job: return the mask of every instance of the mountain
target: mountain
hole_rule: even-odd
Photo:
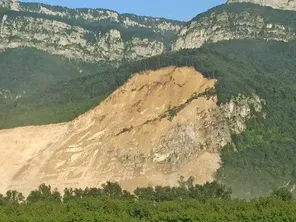
[[[62,81],[66,82],[76,78],[94,74],[110,66],[117,66],[122,62],[127,61],[138,60],[158,54],[170,49],[171,40],[184,23],[178,21],[127,14],[120,14],[114,11],[102,9],[71,9],[64,7],[35,3],[25,3],[12,0],[0,0],[0,18],[1,22],[0,29],[0,76],[1,80],[0,85],[2,92],[0,96],[1,102],[0,106],[3,111],[11,109],[10,104],[21,98],[27,98],[31,93],[36,93]]]
[[[53,6],[39,3],[20,3],[20,10],[28,12],[31,12],[40,14],[51,15],[71,20],[75,20],[80,23],[96,25],[97,24],[116,24],[126,28],[143,28],[152,29],[156,32],[163,32],[161,33],[170,32],[177,32],[184,23],[179,21],[177,21],[161,18],[157,18],[145,16],[139,16],[132,14],[120,14],[115,11],[104,9],[72,9],[64,7],[57,6]]]
[[[107,64],[99,63],[92,63],[76,61],[71,61],[61,56],[54,56],[42,51],[36,50],[32,48],[21,48],[19,49],[9,49],[4,52],[0,53],[0,80],[1,78],[0,87],[1,88],[8,90],[12,93],[18,95],[21,97],[25,97],[38,90],[43,89],[51,85],[61,81],[68,81],[80,77],[90,75],[96,73],[98,69],[103,69],[104,66],[108,66]]]
[[[258,70],[260,73],[256,78],[252,70],[244,74],[253,78],[244,82],[244,86],[241,86],[241,93],[246,88],[251,87],[266,103],[264,110],[266,114],[265,118],[258,118],[248,122],[246,131],[240,135],[233,137],[235,148],[227,145],[222,151],[221,156],[224,166],[218,172],[217,177],[225,184],[229,185],[234,190],[234,196],[248,199],[255,196],[261,196],[268,195],[272,189],[284,186],[293,191],[296,183],[295,158],[295,149],[296,139],[294,131],[296,124],[295,106],[296,96],[296,78],[295,74],[296,50],[296,42],[285,43],[274,41],[242,40],[234,40],[230,41],[226,41],[215,44],[208,44],[205,47],[225,56],[232,60],[241,60]],[[225,87],[233,87],[229,84],[237,84],[230,81],[225,83]]]
[[[288,10],[296,10],[296,1],[294,0],[228,0],[227,3],[231,3],[246,2],[263,5],[263,6],[267,6],[272,7],[277,9]]]
[[[26,193],[43,182],[51,184],[62,190],[70,184],[74,184],[78,187],[95,186],[106,181],[118,181],[127,189],[134,190],[137,186],[160,185],[176,185],[178,177],[182,175],[186,177],[195,176],[200,184],[212,179],[219,165],[220,160],[218,152],[222,147],[231,142],[231,134],[241,133],[245,128],[245,121],[251,117],[251,106],[257,112],[262,111],[262,102],[258,96],[246,97],[240,96],[221,106],[217,106],[217,97],[215,91],[216,80],[204,78],[202,74],[197,72],[192,68],[167,67],[159,70],[136,74],[123,86],[110,95],[101,105],[86,113],[69,123],[54,125],[19,128],[0,132],[0,142],[5,149],[1,151],[1,175],[3,175],[1,188],[2,192],[8,189],[16,189]],[[8,149],[13,149],[13,155]]]
[[[0,2],[2,9],[0,12],[1,21],[0,40],[0,50],[12,48],[29,47],[44,51],[54,55],[59,55],[71,59],[85,61],[113,61],[118,62],[124,60],[131,60],[140,59],[160,54],[166,50],[170,50],[170,44],[172,37],[181,27],[183,23],[178,21],[156,18],[144,17],[127,14],[121,15],[113,11],[101,9],[72,9],[35,3],[18,3],[8,0]]]
[[[150,166],[156,167],[154,172],[160,172],[160,167],[167,164],[177,171],[167,171],[171,177],[162,185],[173,184],[184,172],[178,169],[203,155],[200,149],[190,149],[194,147],[203,147],[203,151],[216,155],[221,154],[221,158],[216,159],[214,166],[209,174],[223,182],[233,189],[234,196],[247,198],[267,194],[274,188],[288,183],[293,186],[295,179],[295,163],[294,150],[296,138],[294,132],[296,120],[295,113],[296,89],[294,76],[296,53],[295,43],[280,43],[276,41],[269,42],[254,40],[233,40],[214,44],[208,44],[200,49],[180,51],[124,65],[109,73],[117,73],[123,83],[133,76],[124,86],[116,91],[98,107],[70,123],[54,125],[13,129],[1,131],[1,144],[5,144],[3,155],[5,159],[14,158],[20,161],[17,168],[3,166],[2,172],[6,172],[8,182],[23,165],[33,166],[22,170],[17,180],[3,185],[3,189],[10,184],[15,184],[11,188],[25,189],[27,179],[31,173],[60,187],[66,186],[47,179],[46,175],[54,175],[37,167],[49,158],[63,158],[65,170],[78,165],[69,165],[65,159],[76,152],[74,146],[69,148],[70,154],[64,154],[67,145],[76,144],[80,147],[89,146],[82,153],[89,152],[100,160],[102,152],[114,146],[119,149],[111,149],[117,167],[118,157],[129,153],[133,156],[134,152],[145,153],[149,162],[158,152],[147,153],[141,147],[154,148],[144,138],[154,135],[150,127],[161,130],[164,122],[167,127],[178,128],[171,131],[161,131],[164,139],[173,132],[169,146],[175,148],[161,151],[169,156],[162,162],[152,162]],[[2,118],[10,123],[22,117],[27,120],[26,115],[31,114],[31,119],[39,120],[41,116],[44,120],[52,115],[55,119],[59,113],[69,114],[75,108],[98,104],[96,100],[92,101],[92,105],[88,105],[90,100],[99,96],[103,91],[93,91],[102,87],[107,91],[109,86],[100,80],[100,74],[77,79],[67,85],[63,84],[45,94],[50,93],[54,106],[50,112],[50,103],[46,103],[47,111],[40,107],[37,96],[32,99],[33,110],[16,118],[13,110]],[[209,80],[216,79],[215,92],[202,94],[185,96],[183,102],[169,106],[170,100],[180,98],[164,91],[164,88],[171,89],[170,80],[168,87],[161,87],[165,83],[151,78],[148,82],[153,85],[144,100],[137,88],[142,86],[128,88],[130,82],[136,81],[142,75],[131,75],[139,71],[143,76],[153,73],[157,76],[167,72],[173,68],[161,69],[173,64],[182,67],[188,65],[193,66]],[[191,146],[193,131],[186,129],[184,134],[177,130],[183,119],[191,126],[199,126],[195,132],[200,136],[195,144],[207,144],[203,146]],[[190,110],[195,107],[203,110],[204,104],[211,110],[218,110],[219,115],[214,118],[209,114],[202,118],[204,125],[200,122],[200,114]],[[84,133],[91,132],[86,137],[93,135],[100,135],[101,127],[109,128],[109,124],[112,130],[88,141],[84,138],[77,142]],[[119,180],[129,189],[132,183],[125,183],[124,177],[119,177],[110,170],[104,179]],[[141,105],[147,101],[147,112],[139,115],[133,109]],[[145,122],[159,113],[164,119],[151,127],[152,122]],[[137,121],[143,122],[148,131],[141,137]],[[50,169],[57,169],[56,162],[48,161]],[[127,172],[134,172],[136,167],[119,168]],[[248,106],[248,102],[259,101],[260,106]],[[176,71],[187,77],[188,68],[181,68],[187,71]],[[202,98],[206,100],[203,105],[194,103]],[[222,110],[239,115],[233,118]],[[167,104],[164,108],[157,107],[158,102]],[[84,155],[78,161],[89,163]],[[106,146],[97,154],[96,147]],[[16,150],[21,156],[13,154],[8,150]],[[127,148],[122,149],[119,144],[128,147],[135,147],[131,150]],[[147,69],[153,69],[157,72],[141,72]],[[172,91],[177,91],[180,96],[184,94],[173,87]],[[48,158],[36,158],[43,153]],[[139,163],[128,158],[127,163]],[[39,94],[39,101],[46,97]],[[58,172],[54,178],[62,178]],[[100,177],[92,183],[100,183]],[[203,178],[197,173],[196,180]],[[138,82],[147,84],[147,79]],[[256,107],[263,110],[255,113]],[[156,140],[155,144],[162,144],[160,140]],[[107,111],[106,117],[100,118],[103,114]],[[39,153],[25,153],[31,150]],[[51,155],[45,152],[53,149]],[[33,163],[28,160],[35,156]],[[109,169],[108,164],[101,169]],[[69,186],[79,186],[73,182]],[[191,89],[187,84],[184,89]],[[60,153],[54,148],[61,148]],[[207,169],[207,164],[200,169]],[[169,103],[159,102],[163,99]],[[109,108],[101,109],[107,104]],[[7,161],[7,165],[15,161]],[[62,141],[72,141],[69,144]],[[183,149],[185,143],[188,148]],[[168,155],[172,151],[175,155]],[[41,181],[31,179],[37,183]],[[119,103],[117,99],[124,101]],[[188,172],[191,174],[198,171]],[[7,169],[11,169],[8,174]]]
[[[135,56],[133,60],[127,52],[102,56],[104,51],[94,52],[95,59],[86,53],[86,59],[78,56],[74,58],[36,47],[7,49],[0,54],[0,78],[4,80],[0,82],[0,128],[8,128],[0,131],[1,173],[4,177],[0,184],[2,190],[17,189],[26,193],[43,181],[60,188],[67,186],[77,187],[98,186],[107,180],[119,181],[123,187],[132,190],[135,186],[158,185],[175,185],[181,176],[187,177],[194,176],[198,184],[215,179],[233,189],[233,197],[249,199],[253,197],[269,195],[272,190],[284,186],[294,192],[296,184],[295,154],[296,102],[296,68],[295,11],[276,9],[264,6],[259,2],[229,3],[214,8],[197,16],[186,24],[166,20],[180,26],[180,30],[170,31],[157,29],[157,19],[151,18],[151,24],[144,23],[145,17],[117,14],[109,10],[71,9],[40,4],[20,3],[14,11],[6,8],[1,11],[12,18],[15,14],[14,27],[28,15],[28,24],[33,24],[31,18],[35,18],[46,27],[49,21],[54,25],[72,24],[78,29],[96,30],[98,26],[128,34],[131,39],[139,35],[139,30],[147,30],[143,34],[149,41],[159,41],[166,49],[159,55]],[[126,27],[126,17],[146,27]],[[76,47],[64,46],[76,53],[77,43],[72,44]],[[27,40],[18,42],[29,42],[37,35],[33,33],[33,37],[27,36]],[[43,36],[53,36],[48,30]]]
[[[0,0],[0,10],[1,8],[3,9],[7,9],[17,11],[19,10],[19,3],[15,0]]]
[[[286,42],[291,41],[296,39],[296,12],[292,11],[284,11],[249,3],[234,3],[230,4],[226,4],[219,6],[199,15],[182,28],[178,34],[173,48],[175,51],[186,48],[198,48],[207,43],[214,43],[219,41],[237,39],[253,39],[266,40],[268,41],[273,40]]]

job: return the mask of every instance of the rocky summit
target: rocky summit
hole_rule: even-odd
[[[19,3],[15,0],[0,0],[0,8],[6,8],[11,10],[18,11],[19,9]]]
[[[179,21],[126,14],[122,15],[114,11],[101,9],[70,9],[65,7],[53,6],[36,3],[19,3],[9,0],[0,0],[0,6],[1,10],[0,15],[1,28],[0,33],[0,50],[4,50],[12,48],[29,47],[44,51],[54,55],[59,55],[74,60],[79,60],[92,62],[105,61],[111,61],[115,62],[137,60],[160,54],[165,51],[170,50],[170,45],[172,40],[172,36],[178,32],[184,23]]]
[[[279,10],[264,7],[258,4],[250,4],[249,1],[230,1],[227,3],[233,3],[219,6],[204,13],[197,16],[179,31],[176,40],[173,45],[173,49],[177,51],[181,49],[195,48],[199,48],[206,44],[215,43],[221,41],[249,39],[253,39],[271,41],[287,42],[296,40],[296,25],[295,20],[290,19],[296,15],[296,12]],[[248,2],[248,4],[241,4],[235,2]],[[296,1],[288,1],[292,4],[296,3]],[[254,2],[262,3],[260,1],[251,1]],[[273,2],[271,1],[262,1],[265,2]]]
[[[228,0],[227,3],[238,3],[245,2],[257,4],[265,6],[268,6],[276,9],[289,10],[296,10],[296,1],[294,0]]]

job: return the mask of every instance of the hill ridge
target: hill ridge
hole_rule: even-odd
[[[106,181],[119,181],[125,189],[134,190],[137,186],[160,185],[175,185],[179,176],[195,176],[198,183],[212,181],[216,171],[220,166],[219,150],[231,141],[231,133],[239,134],[245,130],[245,121],[252,117],[251,108],[261,113],[262,101],[257,97],[246,97],[242,96],[222,106],[217,106],[217,97],[214,92],[216,80],[206,78],[192,67],[168,67],[157,70],[136,74],[122,87],[118,89],[97,107],[80,116],[71,122],[53,125],[18,128],[0,131],[1,155],[1,162],[0,171],[4,178],[0,187],[0,192],[9,189],[16,189],[25,193],[42,183],[49,183],[58,188],[95,186]]]
[[[228,0],[227,3],[229,4],[234,3],[238,3],[245,2],[257,4],[265,6],[268,6],[276,9],[287,10],[296,10],[296,0]]]

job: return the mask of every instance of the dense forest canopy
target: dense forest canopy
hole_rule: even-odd
[[[57,189],[52,189],[50,185],[41,184],[38,189],[31,192],[27,198],[17,191],[13,190],[8,191],[5,196],[0,195],[0,221],[11,222],[34,222],[38,221],[47,222],[53,221],[58,222],[62,222],[85,221],[89,222],[104,221],[169,221],[203,221],[241,221],[242,217],[244,221],[274,221],[275,217],[279,221],[294,221],[296,218],[296,202],[292,200],[291,192],[286,188],[280,188],[271,193],[270,197],[255,199],[249,202],[241,200],[230,200],[231,190],[216,181],[202,185],[193,185],[192,177],[185,181],[184,178],[180,178],[178,187],[152,187],[138,188],[132,193],[122,189],[118,183],[107,182],[99,188],[92,188],[78,189],[66,188],[62,195]]]
[[[108,66],[107,63],[95,63],[72,61],[61,56],[51,55],[42,51],[30,48],[21,48],[19,49],[9,49],[4,52],[0,53],[0,88],[8,90],[15,94],[23,94],[23,92],[29,94],[46,88],[61,81],[69,81],[78,77],[91,75],[96,73],[100,69]],[[21,95],[25,97],[27,95]]]
[[[260,70],[262,75],[256,77],[250,72],[245,75],[253,76],[252,81],[248,81],[243,84],[254,88],[257,94],[266,100],[267,104],[265,108],[266,118],[259,118],[249,121],[247,129],[243,134],[233,137],[238,152],[235,152],[232,147],[223,149],[222,156],[224,166],[219,172],[219,178],[232,187],[235,194],[241,197],[264,195],[272,188],[281,186],[285,184],[290,184],[291,188],[296,184],[296,161],[296,138],[295,134],[296,122],[296,77],[295,73],[296,67],[296,45],[294,41],[290,43],[257,41],[227,41],[205,47],[216,51],[232,59],[239,59]]]

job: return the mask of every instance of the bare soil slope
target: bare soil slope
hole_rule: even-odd
[[[220,166],[219,150],[225,145],[231,141],[231,130],[222,108],[217,106],[217,96],[205,92],[215,89],[216,80],[204,78],[202,74],[189,67],[178,68],[174,67],[168,67],[159,70],[136,74],[122,87],[117,90],[111,95],[99,106],[68,123],[44,126],[27,127],[0,131],[0,172],[1,176],[0,187],[0,193],[10,189],[16,189],[26,194],[43,182],[63,190],[66,187],[75,187],[98,186],[107,181],[118,181],[126,189],[132,190],[138,186],[157,185],[176,185],[178,179],[181,175],[185,177],[195,176],[198,183],[203,183],[212,180],[216,171]],[[232,105],[231,112],[235,111]]]

